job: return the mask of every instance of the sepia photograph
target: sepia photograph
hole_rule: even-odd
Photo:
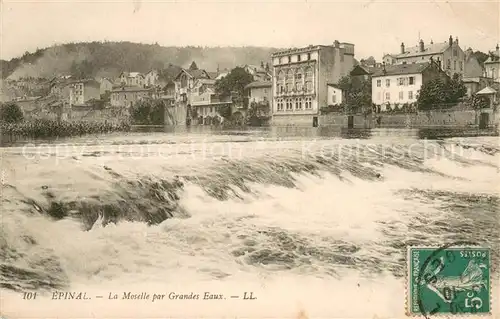
[[[0,283],[0,319],[43,318],[218,318],[307,319],[354,318],[500,318],[500,0],[415,0],[409,1],[267,0],[0,0],[0,168],[1,172]]]

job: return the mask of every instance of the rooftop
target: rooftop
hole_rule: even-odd
[[[372,75],[372,77],[376,77],[390,75],[414,74],[418,74],[424,71],[428,67],[430,66],[430,62],[425,62],[423,63],[407,64],[387,65],[383,68],[376,70]]]
[[[254,81],[245,86],[245,89],[256,88],[271,87],[272,85],[272,83],[268,81]]]
[[[393,54],[389,54],[392,56],[399,58],[413,57],[418,56],[425,55],[438,54],[444,52],[449,46],[449,42],[444,42],[442,43],[438,43],[424,44],[424,50],[422,53],[420,50],[420,46],[418,45],[411,47],[409,47],[405,48],[405,53]]]

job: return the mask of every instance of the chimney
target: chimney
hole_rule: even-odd
[[[403,42],[401,44],[401,54],[404,54],[405,52],[405,46]]]
[[[453,42],[453,39],[451,35],[450,34],[449,41],[449,46],[452,46]]]
[[[456,36],[455,42],[458,46],[459,43],[458,36],[457,38]]]
[[[421,39],[419,43],[420,52],[424,52],[425,49],[423,40]]]
[[[433,40],[431,38],[430,44],[432,45],[433,44]]]
[[[500,55],[500,49],[498,43],[496,46],[496,51],[497,55]]]
[[[334,47],[337,48],[338,48],[340,43],[338,42],[340,41],[336,40],[334,42]]]

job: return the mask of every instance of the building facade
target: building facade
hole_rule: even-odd
[[[500,84],[500,49],[498,44],[495,51],[494,52],[490,52],[490,55],[486,61],[484,62],[485,72],[486,77],[492,78],[494,82],[499,82]]]
[[[309,125],[317,126],[320,107],[328,106],[328,96],[327,83],[338,83],[341,77],[348,75],[354,65],[354,45],[349,43],[340,43],[336,40],[333,45],[327,46],[322,45],[310,46],[303,48],[285,50],[277,52],[272,55],[273,74],[272,89],[272,123],[278,125]]]
[[[69,92],[69,101],[70,105],[85,105],[89,100],[96,99],[100,99],[100,83],[93,79],[84,80],[76,81],[72,82],[68,85],[70,89]]]
[[[248,101],[249,105],[252,103],[259,103],[266,102],[271,103],[272,99],[272,81],[256,81],[246,85],[245,89],[248,93]]]
[[[119,77],[117,82],[125,86],[133,86],[144,87],[145,85],[145,76],[142,74],[138,72],[122,72]]]
[[[436,78],[449,79],[448,75],[441,69],[439,61],[430,60],[430,62],[406,64],[388,65],[377,71],[372,74],[372,103],[380,107],[380,111],[386,111],[390,108],[393,109],[404,104],[416,103],[421,86],[431,80]]]
[[[195,86],[195,82],[200,79],[210,79],[209,74],[205,70],[197,69],[194,70],[190,69],[182,69],[174,79],[175,89],[175,100],[179,102],[187,102],[191,93]]]
[[[423,40],[419,41],[418,45],[410,47],[406,47],[404,43],[401,43],[400,52],[397,54],[384,55],[384,61],[386,64],[412,64],[416,63],[429,62],[431,58],[435,61],[440,60],[441,62],[441,68],[451,77],[455,74],[459,74],[462,78],[465,73],[465,67],[466,59],[464,51],[460,47],[458,39],[457,37],[454,41],[451,35],[447,42],[437,43],[430,42],[429,44],[425,44]],[[393,63],[387,63],[392,60]]]
[[[111,96],[110,98],[111,102],[111,106],[116,107],[131,107],[137,102],[144,99],[152,96],[152,90],[147,88],[133,87],[128,87],[124,86],[122,87],[116,88],[111,91]]]

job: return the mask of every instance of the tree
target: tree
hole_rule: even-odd
[[[11,102],[6,102],[8,103],[4,103],[0,104],[0,120],[1,122],[10,123],[17,123],[23,121],[23,113],[20,107],[16,104]]]
[[[441,104],[450,104],[457,103],[461,98],[465,96],[467,91],[465,86],[458,74],[455,74],[452,79],[446,80],[439,78],[434,79],[422,85],[418,98],[419,109],[423,110],[430,109]]]
[[[342,91],[343,99],[343,103],[345,108],[348,113],[357,112],[361,112],[366,115],[371,112],[372,108],[372,85],[370,79],[367,80],[360,78],[348,76],[343,76],[339,81],[338,86]]]
[[[229,96],[233,94],[233,93],[239,96],[244,96],[244,87],[253,81],[253,76],[247,72],[243,67],[237,67],[232,69],[230,73],[224,77],[216,81],[215,85],[216,93],[225,96]]]

